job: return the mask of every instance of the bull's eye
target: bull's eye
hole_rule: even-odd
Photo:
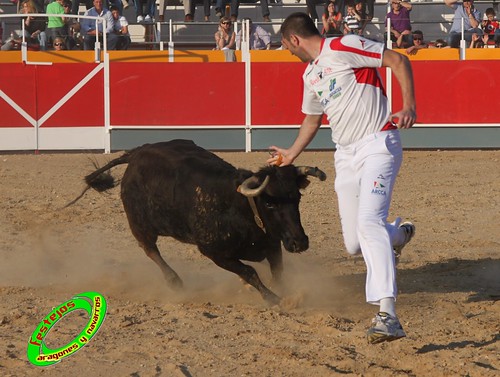
[[[275,209],[276,207],[277,206],[273,203],[269,202],[265,202],[265,207],[269,209]]]

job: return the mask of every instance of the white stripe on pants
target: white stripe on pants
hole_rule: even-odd
[[[377,305],[380,299],[387,297],[397,298],[396,274],[392,241],[397,229],[387,221],[393,187],[402,161],[402,148],[398,129],[375,133],[347,146],[338,146],[335,155],[335,167],[336,171],[335,188],[338,197],[339,209],[344,240],[347,250],[351,254],[362,252],[367,267],[366,288],[366,301]]]

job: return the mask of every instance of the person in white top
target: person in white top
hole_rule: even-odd
[[[115,6],[111,6],[110,8],[114,21],[114,32],[117,36],[116,46],[116,50],[128,50],[131,43],[131,40],[128,28],[129,23],[126,18],[122,15],[120,15],[119,8]]]
[[[395,302],[397,294],[396,273],[396,263],[402,249],[415,234],[415,226],[409,222],[402,223],[399,217],[392,224],[387,221],[392,192],[402,160],[402,147],[398,128],[410,128],[416,120],[416,108],[412,70],[408,58],[391,50],[386,50],[383,44],[352,34],[337,38],[322,38],[311,18],[304,13],[294,13],[287,17],[281,27],[282,45],[308,65],[303,75],[304,87],[302,110],[305,116],[296,139],[289,149],[271,146],[272,157],[266,162],[280,166],[291,165],[313,139],[322,123],[322,115],[326,113],[332,132],[332,139],[336,143],[335,162],[336,176],[335,183],[344,242],[349,254],[362,253],[367,267],[366,288],[366,302],[380,306],[367,335],[369,342],[373,344],[402,338],[406,335],[396,315]],[[377,71],[378,67],[390,67],[401,87],[402,108],[391,115],[383,85]]]

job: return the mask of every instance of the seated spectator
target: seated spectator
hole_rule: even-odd
[[[60,37],[55,37],[53,40],[52,45],[55,51],[59,51],[66,50],[64,38]]]
[[[413,55],[417,54],[418,50],[430,47],[428,45],[424,40],[423,32],[419,30],[415,30],[412,34],[412,38],[413,44],[412,46],[408,47],[406,51],[408,55]]]
[[[116,50],[128,50],[131,43],[130,35],[128,29],[128,22],[125,17],[120,15],[118,7],[114,6],[110,6],[110,10],[114,20],[114,32],[117,37],[116,46]]]
[[[471,42],[472,40],[472,34],[482,34],[482,30],[479,28],[481,17],[480,12],[474,8],[473,0],[463,0],[462,4],[457,4],[457,0],[445,0],[445,4],[455,10],[453,21],[448,38],[448,44],[453,48],[459,48],[462,29],[462,21],[463,19],[464,31],[464,37],[466,41]]]
[[[223,17],[225,13],[225,8],[227,3],[230,2],[230,20],[233,22],[237,21],[238,14],[239,8],[239,0],[216,0],[215,10],[216,12],[216,16],[219,17]]]
[[[46,50],[47,38],[45,30],[46,28],[46,19],[32,16],[23,17],[24,21],[24,37],[28,47],[34,49]],[[2,51],[11,50],[19,47],[22,42],[23,30],[15,30],[12,37],[5,41],[1,48]],[[26,14],[33,13],[37,13],[37,10],[32,0],[26,0],[22,2],[20,9],[20,13]]]
[[[156,9],[156,5],[155,0],[134,0],[134,2],[136,13],[136,17],[137,23],[143,23],[141,22],[150,23],[154,22],[154,16]],[[120,11],[119,14],[123,14]]]
[[[65,17],[65,29],[64,34],[66,35],[65,40],[65,45],[67,50],[77,49],[79,45],[81,47],[83,44],[79,36],[80,28],[80,24],[77,18],[69,17]],[[72,0],[63,0],[63,7],[66,14],[70,14],[72,7]]]
[[[107,50],[115,50],[117,38],[113,31],[114,27],[114,20],[110,11],[103,7],[103,0],[93,0],[93,7],[85,12],[86,16],[102,17],[106,19],[106,24]],[[96,30],[96,21],[93,19],[82,19],[81,24],[81,30],[84,36],[84,50],[91,50],[95,49],[95,44],[98,39],[101,43],[103,40],[103,23],[97,23],[98,27]]]
[[[60,37],[64,38],[67,36],[66,21],[66,17],[48,16],[47,30],[49,42],[52,42],[56,37]],[[63,0],[55,0],[47,5],[46,14],[57,14],[64,15],[66,12],[63,6]]]
[[[362,20],[361,18],[361,14],[357,13],[355,7],[354,3],[347,3],[346,14],[344,17],[344,31],[343,29],[344,34],[361,34],[361,24]]]
[[[469,47],[472,48],[483,48],[486,46],[487,46],[489,36],[485,34],[481,35],[478,35],[474,33],[472,35],[471,42]]]
[[[214,36],[216,44],[215,49],[224,51],[226,61],[235,61],[235,56],[234,52],[236,41],[236,34],[233,29],[231,20],[227,17],[223,16],[220,20],[218,29]]]
[[[412,9],[412,5],[408,1],[395,0],[391,0],[391,10],[386,17],[386,27],[390,18],[390,30],[391,40],[396,43],[397,48],[403,48],[412,45],[411,36],[411,32],[410,13]]]
[[[322,16],[322,20],[323,26],[322,35],[326,37],[330,37],[339,36],[343,35],[342,28],[342,14],[335,10],[335,0],[331,0],[326,3],[324,8],[324,12]]]
[[[256,50],[269,50],[271,45],[271,34],[259,25],[253,25],[251,18],[244,18],[243,21],[244,22],[248,20],[249,24],[249,49]],[[236,48],[241,49],[242,36],[243,28],[241,28],[238,33],[236,37]]]
[[[495,39],[495,34],[500,35],[500,23],[496,18],[496,14],[493,8],[487,8],[485,11],[485,17],[482,22],[482,28],[484,33],[488,36],[488,40],[490,41]]]
[[[430,43],[428,47],[431,48],[449,48],[449,47],[447,43],[444,39],[437,39],[434,43]]]

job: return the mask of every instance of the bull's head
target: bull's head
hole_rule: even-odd
[[[262,217],[263,226],[269,235],[281,239],[286,250],[293,252],[301,252],[307,250],[309,243],[308,238],[301,224],[299,206],[301,195],[300,190],[306,188],[309,184],[308,176],[314,176],[323,181],[326,177],[325,173],[319,169],[305,166],[298,167],[292,166],[279,167],[271,166],[262,169],[254,175],[243,182],[239,189],[242,194],[250,198],[250,203],[255,198],[257,211],[256,218],[257,223]]]

